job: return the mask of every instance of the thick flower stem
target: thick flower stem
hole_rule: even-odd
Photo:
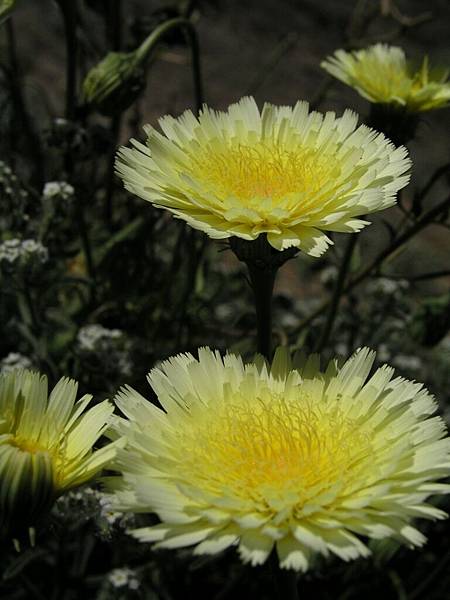
[[[298,248],[292,248],[282,251],[276,250],[269,244],[265,235],[260,235],[257,239],[250,241],[244,240],[234,237],[230,239],[230,246],[237,258],[246,264],[249,273],[250,283],[254,293],[257,325],[257,351],[270,362],[272,358],[272,296],[275,279],[279,268],[288,260],[297,254]]]
[[[257,351],[270,363],[272,359],[272,299],[274,284],[278,268],[277,266],[270,267],[263,265],[259,266],[256,262],[247,264],[249,273],[250,281],[253,290],[255,302],[257,330]],[[277,600],[298,600],[297,581],[296,573],[292,571],[280,569],[277,556],[274,550],[269,559]]]
[[[270,365],[272,358],[272,298],[274,285],[278,269],[288,260],[297,254],[297,249],[293,248],[283,251],[277,251],[269,244],[265,235],[261,235],[255,241],[246,241],[231,237],[230,246],[238,258],[245,263],[248,269],[250,282],[254,295],[256,315],[257,335],[257,352],[263,356]],[[268,561],[274,583],[275,593],[276,600],[298,600],[297,577],[294,571],[280,569],[275,548],[271,554]]]
[[[257,351],[262,355],[270,362],[272,358],[272,295],[277,270],[259,267],[249,263],[248,268],[251,286],[254,294],[256,314],[257,336]]]

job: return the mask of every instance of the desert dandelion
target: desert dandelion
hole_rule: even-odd
[[[361,96],[374,103],[388,104],[402,108],[411,113],[418,113],[444,107],[450,103],[450,83],[447,70],[430,68],[426,57],[418,69],[414,68],[407,60],[402,48],[380,43],[365,49],[349,52],[342,50],[338,50],[324,61],[321,66],[332,75],[344,83],[355,89]]]
[[[115,399],[125,418],[116,417],[113,436],[126,435],[129,445],[118,452],[114,467],[122,474],[110,481],[117,510],[157,514],[162,523],[131,531],[137,539],[166,549],[193,546],[195,555],[216,553],[235,545],[243,561],[255,565],[262,564],[275,549],[282,568],[306,572],[316,555],[334,555],[346,561],[370,554],[364,539],[394,538],[411,547],[423,545],[425,538],[411,522],[416,517],[440,519],[447,515],[427,502],[429,495],[449,492],[450,486],[436,482],[450,474],[450,443],[443,420],[435,415],[436,403],[421,384],[393,376],[393,368],[382,366],[369,378],[375,353],[361,349],[340,368],[333,359],[324,373],[320,372],[317,356],[291,358],[286,349],[278,349],[270,368],[261,357],[248,365],[235,355],[224,356],[203,347],[196,358],[190,354],[179,354],[152,371],[148,378],[163,409],[158,408],[127,386]]]
[[[113,405],[106,400],[86,411],[92,396],[86,395],[76,402],[77,382],[63,377],[48,396],[47,378],[36,372],[24,370],[15,370],[0,376],[0,538],[14,535],[32,525],[51,508],[56,498],[66,491],[86,482],[96,475],[115,455],[119,441],[93,452],[93,446],[108,426],[113,412]]]
[[[348,110],[339,118],[333,113],[310,112],[307,102],[299,102],[293,107],[265,104],[261,113],[253,98],[246,97],[225,112],[217,112],[205,106],[197,118],[190,110],[177,118],[166,116],[159,121],[162,133],[150,126],[145,127],[147,138],[145,145],[132,139],[132,148],[120,148],[116,164],[117,172],[129,191],[159,207],[167,209],[193,227],[217,239],[236,237],[245,240],[254,240],[263,233],[272,247],[280,251],[290,248],[297,248],[313,256],[320,256],[332,242],[325,232],[355,232],[367,225],[367,221],[357,217],[392,206],[396,200],[396,192],[408,183],[410,162],[405,147],[396,147],[383,135],[363,125],[358,127],[356,115]]]

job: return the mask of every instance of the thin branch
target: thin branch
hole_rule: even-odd
[[[374,258],[370,264],[358,274],[344,287],[343,294],[348,292],[357,286],[376,270],[402,246],[436,219],[450,209],[450,196],[444,200],[418,218],[414,225],[413,225]],[[332,300],[327,300],[320,305],[316,310],[302,321],[297,329],[291,334],[297,336],[301,331],[326,311]]]

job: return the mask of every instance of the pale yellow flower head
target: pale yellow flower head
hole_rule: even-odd
[[[108,426],[113,410],[112,404],[105,401],[86,411],[92,396],[86,395],[76,402],[77,382],[63,377],[48,396],[47,378],[36,372],[15,370],[0,377],[0,539],[33,524],[43,514],[50,509],[56,498],[64,492],[91,479],[114,457],[120,441],[93,452],[92,447]]]
[[[404,52],[401,48],[379,43],[366,49],[349,52],[338,50],[320,65],[329,73],[338,79],[357,90],[361,96],[374,103],[391,104],[398,107],[402,107],[412,113],[421,112],[444,107],[450,103],[450,83],[448,79],[448,71],[438,70],[430,70],[426,57],[420,68],[416,70],[407,62]]]
[[[363,538],[394,538],[410,546],[421,546],[426,539],[410,522],[415,517],[439,519],[447,515],[425,501],[431,494],[448,492],[450,487],[435,481],[450,474],[450,443],[443,420],[433,415],[437,405],[422,385],[393,376],[393,369],[385,365],[368,378],[375,354],[367,349],[360,350],[340,368],[332,361],[325,372],[320,371],[317,356],[291,358],[287,351],[279,348],[269,371],[262,358],[247,366],[238,357],[200,348],[198,360],[189,354],[176,355],[151,372],[148,378],[163,409],[158,408],[127,386],[118,395],[115,402],[127,418],[116,418],[113,435],[127,435],[128,447],[119,451],[114,467],[122,474],[111,482],[117,510],[158,514],[162,523],[130,532],[138,539],[166,549],[195,545],[194,554],[213,554],[235,545],[242,559],[254,565],[263,563],[275,547],[282,568],[307,571],[315,555],[336,555],[346,561],[370,554]]]
[[[293,246],[313,256],[321,255],[332,242],[324,231],[355,232],[368,223],[356,217],[389,207],[396,202],[396,192],[408,183],[410,162],[405,147],[396,148],[381,134],[364,126],[357,127],[357,116],[348,110],[339,119],[332,113],[310,112],[307,102],[298,102],[294,107],[265,105],[260,112],[253,98],[243,98],[239,103],[231,105],[227,112],[217,112],[205,106],[197,119],[190,110],[178,118],[167,116],[159,120],[162,134],[150,126],[144,127],[148,138],[145,145],[132,139],[133,149],[121,148],[115,165],[128,190],[159,207],[165,208],[197,229],[205,232],[212,238],[228,238],[234,236],[251,241],[265,233],[270,244],[279,251]]]

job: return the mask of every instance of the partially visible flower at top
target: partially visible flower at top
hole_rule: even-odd
[[[43,190],[43,194],[44,198],[54,198],[67,199],[74,195],[74,190],[73,186],[64,181],[53,181],[45,183]]]
[[[33,365],[31,359],[19,353],[11,352],[0,361],[0,373],[6,373],[18,369],[30,369]]]
[[[36,261],[43,264],[48,261],[48,249],[38,241],[31,239],[22,240],[15,238],[2,242],[0,245],[0,262],[13,263],[20,261],[25,264],[29,263],[31,261]]]
[[[108,576],[108,580],[112,586],[117,588],[126,587],[132,590],[136,590],[140,587],[140,582],[134,570],[127,568],[117,568],[110,572]]]
[[[147,138],[146,145],[132,139],[133,148],[120,148],[116,164],[117,172],[128,190],[159,207],[167,209],[193,227],[205,232],[212,238],[237,238],[252,240],[265,233],[271,246],[277,250],[297,248],[313,256],[320,256],[332,242],[324,231],[353,232],[361,230],[368,222],[357,217],[392,206],[396,200],[396,192],[408,183],[410,162],[405,147],[397,148],[383,135],[363,125],[357,128],[357,115],[347,110],[339,119],[332,113],[310,112],[308,102],[299,102],[293,107],[265,104],[261,113],[253,98],[247,97],[229,107],[228,112],[217,112],[205,106],[197,119],[189,110],[178,118],[167,116],[159,120],[163,135],[150,126],[145,127]]]
[[[47,378],[36,372],[16,370],[0,376],[0,539],[15,535],[18,529],[24,529],[35,524],[38,519],[50,510],[55,500],[63,493],[90,480],[113,458],[122,440],[118,440],[94,452],[93,446],[107,428],[113,412],[113,405],[106,400],[86,411],[92,396],[86,395],[76,402],[77,382],[63,377],[48,396]]]
[[[338,79],[356,90],[361,96],[374,103],[391,104],[402,107],[411,112],[421,112],[441,108],[449,104],[450,100],[450,81],[448,81],[448,70],[430,69],[428,63],[428,58],[424,58],[421,66],[416,70],[407,61],[403,49],[385,44],[379,43],[365,49],[348,52],[343,50],[338,50],[331,56],[321,63],[322,68]]]
[[[324,373],[320,370],[318,357],[291,356],[286,348],[278,349],[270,368],[261,357],[246,365],[239,356],[224,356],[203,347],[196,358],[190,354],[178,354],[150,372],[149,379],[162,408],[157,407],[128,386],[121,390],[115,401],[126,418],[115,418],[110,436],[126,435],[127,448],[119,450],[113,466],[122,476],[107,480],[116,496],[115,510],[157,514],[162,523],[130,531],[141,542],[157,542],[155,547],[168,548],[195,546],[194,555],[213,554],[235,545],[243,561],[256,565],[264,562],[275,548],[282,568],[307,571],[316,555],[335,555],[346,561],[371,553],[361,538],[392,538],[411,547],[424,545],[425,538],[411,523],[415,517],[442,519],[447,514],[426,502],[432,494],[449,493],[450,486],[436,481],[450,475],[450,441],[443,420],[434,415],[437,405],[422,385],[393,376],[394,370],[386,364],[369,377],[375,354],[367,349],[358,350],[341,368],[333,359]]]

